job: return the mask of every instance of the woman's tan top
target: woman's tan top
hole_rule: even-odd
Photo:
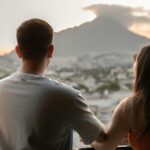
[[[150,132],[146,132],[140,139],[140,135],[144,132],[143,131],[139,132],[139,131],[135,132],[132,132],[128,134],[128,138],[131,145],[134,150],[150,150]]]

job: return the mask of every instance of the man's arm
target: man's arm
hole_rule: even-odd
[[[84,143],[87,144],[91,144],[94,140],[99,141],[104,141],[106,137],[106,131],[105,127],[102,122],[100,122],[94,114],[89,108],[89,107],[86,103],[85,98],[79,93],[75,93],[75,94],[71,96],[72,100],[72,106],[70,108],[70,116],[68,121],[70,125],[70,127],[77,131],[81,137]]]

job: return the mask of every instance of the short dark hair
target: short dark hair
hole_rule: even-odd
[[[43,59],[46,54],[49,47],[50,46],[52,45],[53,33],[53,28],[45,21],[40,19],[34,18],[35,19],[31,19],[24,22],[18,27],[17,32],[17,40],[18,46],[22,55],[23,59],[30,60],[38,60]]]

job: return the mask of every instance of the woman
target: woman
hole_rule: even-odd
[[[124,137],[128,134],[128,138],[131,145],[134,150],[150,150],[150,46],[147,46],[142,48],[135,58],[135,61],[133,69],[134,69],[134,86],[132,96],[126,98],[120,102],[120,103],[115,110],[113,114],[112,122],[109,128],[107,133],[108,137],[104,143],[93,143],[93,147],[97,150],[114,150]]]

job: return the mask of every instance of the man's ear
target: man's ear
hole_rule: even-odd
[[[21,54],[18,46],[16,46],[15,49],[15,51],[18,57],[21,58],[22,58],[22,55]]]
[[[53,57],[54,47],[52,44],[50,47],[49,45],[48,53],[48,57],[51,58]]]

